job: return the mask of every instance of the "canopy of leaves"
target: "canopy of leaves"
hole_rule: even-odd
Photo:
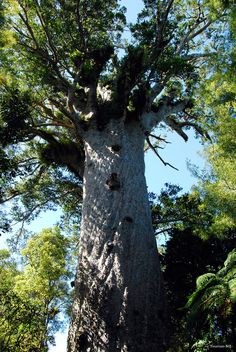
[[[162,116],[163,123],[188,140],[184,128],[195,127],[198,133],[205,134],[191,110],[194,92],[200,76],[199,66],[204,64],[204,59],[208,52],[206,42],[222,43],[223,34],[222,25],[226,23],[224,17],[229,11],[224,2],[214,1],[144,1],[144,7],[138,17],[137,24],[126,25],[125,10],[116,0],[103,1],[99,0],[62,1],[14,0],[2,0],[0,12],[1,35],[0,70],[0,134],[1,138],[0,165],[2,170],[0,188],[0,202],[12,201],[13,209],[11,216],[17,221],[29,222],[39,211],[55,208],[60,204],[67,213],[79,213],[81,198],[81,182],[84,164],[83,139],[85,131],[95,125],[102,130],[111,118],[124,118],[128,122],[134,119],[139,120],[142,114],[144,126],[148,124],[149,114]],[[132,32],[129,42],[124,37],[125,30]],[[155,118],[150,128],[155,126],[158,122]]]

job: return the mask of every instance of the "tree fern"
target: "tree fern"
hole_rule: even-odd
[[[235,329],[234,324],[236,317],[236,251],[235,249],[229,253],[223,267],[216,273],[207,273],[198,277],[196,281],[196,289],[189,297],[185,308],[189,309],[188,316],[188,322],[189,326],[196,326],[200,327],[203,340],[201,339],[194,343],[193,347],[196,352],[198,349],[198,342],[205,340],[206,335],[213,333],[213,337],[209,338],[213,342],[218,339],[219,335],[230,343],[231,341],[234,342]]]

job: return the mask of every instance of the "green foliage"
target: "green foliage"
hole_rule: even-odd
[[[8,250],[2,249],[4,250],[0,250],[0,264],[1,262],[0,271],[0,276],[1,288],[3,291],[7,291],[11,289],[14,283],[14,278],[17,274],[18,272],[17,270],[15,261],[11,259],[10,254]]]
[[[24,265],[21,270],[17,270],[16,260],[11,259],[10,253],[6,250],[0,251],[0,279],[1,283],[0,296],[0,342],[1,350],[8,352],[19,351],[48,351],[48,342],[53,343],[53,335],[62,325],[62,315],[67,313],[70,302],[70,292],[68,281],[72,276],[69,269],[70,258],[68,254],[70,246],[69,240],[61,234],[59,228],[55,228],[49,229],[45,229],[41,233],[33,235],[26,245],[22,252],[24,260]]]
[[[2,147],[5,147],[10,144],[14,144],[24,141],[24,137],[28,137],[29,132],[26,127],[27,125],[27,120],[29,120],[31,115],[30,108],[30,96],[26,93],[20,93],[18,89],[13,89],[1,96],[0,109],[0,138]]]
[[[204,241],[192,233],[191,229],[181,231],[176,229],[170,233],[170,237],[165,246],[165,250],[162,257],[163,272],[168,303],[169,320],[168,318],[169,343],[168,352],[177,351],[188,351],[191,346],[199,339],[205,338],[211,336],[216,344],[216,337],[219,331],[216,326],[212,326],[205,320],[201,314],[192,320],[197,324],[189,324],[188,312],[183,308],[186,303],[187,297],[189,297],[196,288],[195,283],[200,274],[202,279],[198,280],[198,284],[206,283],[206,278],[208,283],[214,280],[215,274],[205,275],[206,270],[213,271],[217,271],[222,265],[226,256],[235,246],[235,235],[231,240],[227,239],[221,240],[216,238],[212,238]]]
[[[49,209],[53,209],[60,204],[63,209],[69,209],[68,204],[71,204],[70,209],[78,213],[80,211],[81,189],[81,184],[76,177],[68,174],[69,168],[74,173],[78,174],[77,170],[83,150],[82,146],[68,141],[67,137],[62,133],[61,137],[64,142],[58,142],[50,132],[41,131],[41,134],[46,135],[47,143],[40,141],[31,142],[35,137],[35,131],[33,126],[29,127],[29,124],[34,115],[32,115],[32,100],[27,92],[21,92],[17,89],[7,87],[7,89],[3,89],[0,104],[0,134],[1,138],[0,147],[0,166],[1,170],[0,181],[0,202],[3,203],[8,200],[15,200],[12,204],[12,219],[25,223],[33,219],[41,211]],[[5,213],[1,221],[0,226],[3,232],[10,229],[10,225]],[[61,167],[61,169],[55,167],[56,165]],[[54,153],[51,152],[54,146]],[[44,159],[42,156],[44,152]]]
[[[209,60],[208,72],[212,64],[208,79],[200,85],[199,90],[198,109],[198,113],[202,114],[203,120],[206,125],[212,140],[205,148],[204,154],[209,166],[209,171],[205,173],[199,185],[198,190],[201,194],[207,209],[211,212],[217,209],[211,228],[212,232],[219,235],[226,228],[231,229],[235,228],[235,186],[236,180],[235,167],[236,143],[235,145],[236,127],[235,115],[236,109],[235,99],[236,95],[236,84],[234,68],[235,56],[235,26],[230,26],[224,42],[219,47],[217,51],[217,60]],[[230,12],[229,22],[234,23],[236,18],[235,5]],[[232,2],[225,2],[224,6],[228,6]]]
[[[0,341],[1,351],[12,352],[17,350],[26,352],[30,350],[33,351],[48,351],[47,345],[46,345],[44,340],[49,340],[48,336],[45,339],[44,324],[44,318],[40,310],[36,306],[31,304],[25,300],[21,300],[17,295],[12,292],[2,293],[1,291],[0,301],[1,313],[5,318],[1,318]]]
[[[39,84],[35,81],[40,80],[43,84],[57,86],[57,79],[58,69],[61,70],[60,75],[61,79],[64,74],[71,74],[71,70],[75,65],[78,69],[82,63],[85,70],[85,67],[92,64],[93,56],[95,49],[103,48],[117,40],[123,28],[125,19],[124,14],[124,9],[119,6],[116,0],[110,0],[105,4],[99,0],[90,1],[84,0],[79,2],[71,0],[70,5],[63,1],[29,1],[5,1],[3,2],[6,7],[5,14],[8,24],[6,24],[6,31],[10,27],[14,27],[13,35],[16,41],[14,48],[15,52],[22,53],[22,48],[24,53],[24,58],[17,67],[18,74],[21,67],[21,74],[31,78],[31,84]],[[56,67],[58,63],[60,67]]]
[[[186,306],[189,310],[189,322],[194,325],[203,326],[207,324],[211,337],[207,343],[215,343],[214,338],[217,339],[217,331],[221,330],[221,341],[225,341],[225,343],[234,345],[234,333],[235,326],[234,326],[236,310],[236,302],[235,298],[236,284],[236,252],[235,249],[229,253],[222,269],[221,269],[216,273],[207,273],[199,277],[196,284],[196,289],[189,298]],[[202,328],[200,333],[204,336],[204,332]],[[213,335],[211,329],[214,329],[215,337]]]
[[[0,160],[1,175],[0,194],[1,204],[11,200],[10,218],[24,224],[32,220],[42,211],[60,206],[63,210],[63,228],[68,230],[71,224],[77,232],[81,209],[81,182],[84,160],[82,135],[93,125],[102,130],[111,118],[125,118],[127,124],[134,119],[138,120],[146,107],[148,113],[163,108],[163,101],[167,101],[167,109],[184,99],[190,100],[185,108],[175,115],[174,126],[181,128],[196,127],[196,117],[201,111],[201,99],[194,110],[192,102],[197,88],[208,91],[206,102],[220,110],[215,110],[216,115],[222,115],[215,130],[223,132],[218,134],[217,170],[214,175],[214,182],[221,179],[220,165],[230,152],[235,143],[233,137],[223,139],[225,122],[222,117],[227,112],[232,118],[234,111],[235,86],[228,84],[234,72],[228,65],[235,62],[235,53],[232,47],[235,17],[231,1],[207,0],[197,2],[192,0],[176,1],[145,0],[143,8],[135,25],[129,25],[132,37],[129,42],[121,38],[126,28],[125,9],[115,0],[104,1],[98,0],[63,1],[35,0],[3,0],[0,5],[0,83],[0,135],[1,139]],[[25,257],[25,267],[18,274],[14,266],[4,272],[6,284],[9,280],[9,300],[5,299],[5,293],[0,297],[7,320],[2,317],[1,343],[9,342],[8,350],[14,350],[17,343],[23,351],[29,349],[29,343],[36,350],[45,351],[57,322],[59,302],[65,304],[68,288],[64,278],[69,276],[66,266],[67,242],[56,228],[34,236],[22,253]],[[183,246],[182,256],[186,269],[185,283],[179,297],[182,301],[193,287],[194,277],[204,273],[202,269],[206,262],[198,260],[200,247],[206,255],[213,252],[195,235],[199,233],[203,237],[214,232],[216,227],[223,234],[226,223],[232,228],[229,218],[233,221],[233,191],[223,194],[209,192],[212,178],[200,196],[198,192],[178,196],[178,189],[171,187],[160,195],[158,200],[153,206],[153,216],[156,234],[166,232],[174,238],[174,234],[182,234],[174,242],[186,240],[192,251]],[[212,72],[220,67],[220,78],[224,71],[228,82],[225,86]],[[227,163],[231,189],[234,184],[234,164]],[[168,256],[174,248],[168,243],[165,275],[168,276]],[[206,119],[205,125],[213,127],[215,119],[211,116]],[[217,96],[218,106],[209,94],[212,89]],[[207,77],[208,89],[202,88],[201,83]],[[15,310],[11,311],[10,306],[17,307],[17,319],[13,320]],[[106,100],[97,91],[106,92],[110,98]],[[188,266],[192,259],[197,267],[196,271]],[[218,51],[217,61],[215,54],[206,59],[206,54]],[[9,224],[4,220],[1,225],[6,232]],[[229,49],[230,56],[221,55],[225,48]],[[222,223],[223,205],[227,201],[229,206],[225,209]],[[4,266],[8,265],[8,259],[3,257]],[[233,132],[233,121],[227,118],[231,127]],[[211,257],[210,265],[217,265]],[[169,285],[169,292],[176,290]],[[125,49],[121,56],[119,48]],[[183,305],[172,302],[175,307]],[[172,252],[173,258],[177,257],[176,252]],[[10,331],[10,335],[5,335],[6,330]]]
[[[201,351],[209,345],[209,341],[219,344],[221,343],[217,339],[220,327],[215,325],[210,321],[205,318],[199,312],[200,318],[191,319],[197,324],[189,324],[188,314],[184,308],[187,299],[196,288],[196,279],[198,288],[210,286],[215,282],[215,276],[214,272],[218,271],[222,266],[228,253],[235,248],[235,230],[229,231],[227,227],[221,230],[221,236],[216,237],[211,230],[211,226],[214,221],[218,209],[214,209],[211,213],[207,205],[197,192],[186,194],[180,194],[180,187],[168,185],[161,193],[158,198],[151,194],[150,197],[153,213],[153,221],[158,238],[164,233],[167,237],[167,241],[162,247],[160,252],[168,304],[169,317],[168,322],[169,341],[168,352],[189,351],[192,345],[196,343],[195,349]],[[196,297],[192,296],[195,300],[200,295],[198,290]],[[224,341],[229,343],[229,339]],[[211,272],[206,274],[206,271]]]
[[[80,130],[85,131],[96,120],[98,129],[103,129],[109,119],[125,116],[128,121],[139,119],[145,108],[158,110],[162,100],[152,98],[152,90],[154,86],[158,87],[157,95],[162,92],[165,99],[170,99],[170,106],[187,97],[192,101],[195,90],[206,70],[199,69],[199,60],[206,67],[202,59],[194,55],[199,52],[206,54],[209,40],[223,46],[221,31],[222,25],[227,25],[226,18],[222,16],[222,8],[228,14],[231,10],[230,4],[208,1],[170,1],[167,6],[165,1],[144,1],[144,7],[139,16],[136,24],[126,26],[125,9],[115,0],[103,1],[99,0],[63,1],[36,1],[3,0],[0,9],[0,27],[1,35],[0,70],[1,94],[0,109],[0,134],[1,140],[0,163],[1,170],[0,199],[2,203],[12,199],[12,208],[11,215],[15,220],[27,223],[45,209],[54,209],[60,205],[68,218],[80,210],[81,196],[81,183],[84,160],[83,143]],[[196,119],[193,115],[190,101],[185,110],[178,114],[177,118],[182,126],[196,126]],[[123,35],[128,26],[131,32],[132,40],[124,40]],[[98,91],[105,92],[111,97],[107,100],[103,100]],[[70,144],[77,147],[67,149]],[[121,56],[120,48],[124,49]],[[214,20],[211,18],[214,11]]]
[[[66,267],[66,255],[69,245],[68,240],[59,232],[59,228],[55,228],[48,230],[44,230],[39,234],[34,236],[28,240],[26,248],[22,250],[22,254],[25,258],[26,264],[23,274],[16,277],[15,290],[19,292],[22,297],[27,297],[30,302],[32,295],[34,301],[38,299],[40,302],[45,296],[50,303],[54,296],[59,295],[59,297],[64,295],[67,288],[64,283],[60,281],[63,276],[69,276]]]
[[[163,233],[171,233],[173,229],[183,230],[191,228],[194,234],[199,235],[201,238],[211,234],[209,230],[214,216],[214,212],[210,212],[201,198],[199,192],[194,192],[182,194],[180,193],[182,189],[177,186],[166,184],[166,188],[162,190],[160,194],[157,198],[154,196],[151,202],[153,222],[153,225],[157,236]]]

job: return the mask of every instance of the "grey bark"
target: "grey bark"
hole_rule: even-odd
[[[152,227],[144,171],[144,137],[138,123],[134,122],[124,125],[122,121],[112,120],[103,131],[99,131],[95,128],[88,131],[85,140],[85,150],[84,193],[78,268],[77,277],[75,284],[75,299],[73,307],[72,319],[68,337],[68,352],[84,351],[89,352],[119,352],[158,352],[163,351],[163,329],[164,309],[162,293],[161,276],[156,243]]]

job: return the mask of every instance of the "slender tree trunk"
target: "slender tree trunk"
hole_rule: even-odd
[[[146,183],[144,175],[144,138],[138,124],[134,122],[124,126],[121,122],[113,120],[103,131],[93,130],[88,132],[85,148],[86,152],[86,160],[84,178],[84,195],[78,271],[75,287],[76,297],[73,307],[72,319],[68,339],[68,352],[83,351],[108,351],[159,352],[163,350],[163,320],[164,312],[160,269],[156,244],[151,222]]]

